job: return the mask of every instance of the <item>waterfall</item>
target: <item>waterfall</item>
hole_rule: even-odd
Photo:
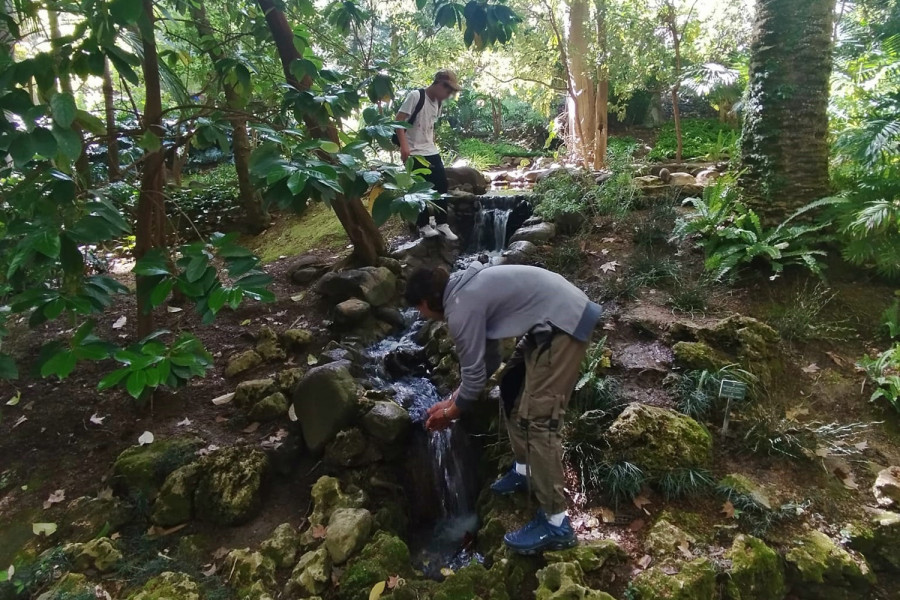
[[[476,246],[472,251],[500,252],[506,248],[507,227],[512,208],[486,208],[482,207],[475,216],[475,235],[473,236]]]

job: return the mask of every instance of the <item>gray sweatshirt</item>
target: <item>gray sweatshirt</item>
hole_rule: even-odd
[[[467,269],[451,275],[443,296],[444,314],[460,363],[462,381],[456,403],[464,411],[482,392],[488,376],[498,368],[500,363],[499,340],[521,336],[536,328],[552,326],[582,341],[588,341],[595,326],[601,316],[601,307],[589,300],[585,293],[558,274],[538,267],[515,265],[486,266],[474,261]]]

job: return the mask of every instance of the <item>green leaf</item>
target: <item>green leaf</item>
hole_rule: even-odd
[[[185,271],[185,275],[188,281],[193,283],[201,279],[205,273],[209,263],[206,257],[202,255],[192,258]]]
[[[169,266],[162,252],[158,249],[153,249],[135,263],[133,270],[134,275],[145,276],[170,275]]]
[[[249,165],[251,173],[254,177],[261,178],[265,178],[274,167],[281,165],[285,163],[278,145],[269,141],[255,149],[251,155]]]
[[[172,278],[167,278],[157,283],[157,284],[150,293],[149,299],[151,307],[155,308],[165,302],[174,286],[175,282]]]
[[[77,109],[74,98],[70,93],[56,93],[51,97],[49,102],[54,122],[62,128],[70,128],[75,119],[77,113]]]
[[[77,361],[75,354],[69,350],[60,350],[55,354],[41,366],[40,373],[42,377],[47,377],[51,375],[55,375],[60,379],[64,379],[73,371]]]
[[[55,137],[49,129],[42,127],[36,127],[31,134],[31,145],[34,153],[48,159],[55,158],[58,149],[58,145]]]
[[[126,381],[126,391],[135,399],[139,398],[146,386],[146,376],[143,371],[137,370],[138,371],[133,371]]]
[[[161,148],[161,139],[151,131],[147,130],[139,139],[139,146],[149,153],[155,152]]]
[[[31,238],[30,242],[33,248],[38,252],[49,258],[55,258],[59,257],[61,245],[60,237],[56,231],[40,231]]]
[[[18,370],[14,360],[12,357],[6,354],[0,354],[0,379],[7,380],[18,379]]]
[[[33,157],[35,153],[31,136],[26,134],[22,134],[15,137],[9,151],[10,156],[13,160],[15,166],[20,168],[27,164]]]
[[[84,259],[82,254],[77,245],[66,233],[59,237],[60,243],[60,261],[64,272],[68,274],[77,275],[83,274],[84,270]]]
[[[382,193],[375,199],[372,210],[372,218],[379,227],[385,223],[391,217],[391,207],[393,199],[392,193],[387,191]]]
[[[75,122],[85,130],[94,135],[101,136],[107,134],[106,128],[103,121],[94,115],[84,110],[78,109],[76,113]]]
[[[340,151],[340,146],[336,143],[329,141],[322,141],[320,144],[321,149],[327,152],[332,154],[336,153]]]
[[[112,0],[109,5],[110,14],[116,22],[122,25],[129,25],[137,22],[141,17],[143,10],[143,4],[141,0]]]
[[[297,79],[301,81],[306,77],[315,78],[318,73],[318,69],[315,63],[308,59],[303,58],[292,61],[290,68],[291,74]]]
[[[425,7],[427,3],[427,0],[416,0],[416,7],[418,11],[422,11]]]
[[[64,129],[54,125],[52,132],[57,142],[59,149],[66,158],[74,161],[80,156],[82,148],[82,140],[78,133],[71,129]]]
[[[309,178],[307,174],[301,171],[295,171],[287,181],[287,186],[291,193],[295,195],[301,192],[304,188]]]

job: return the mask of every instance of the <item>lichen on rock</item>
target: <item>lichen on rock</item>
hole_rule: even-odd
[[[120,453],[113,465],[112,485],[123,496],[139,496],[151,501],[155,498],[161,486],[168,475],[180,467],[196,458],[195,452],[204,445],[202,441],[194,437],[155,440],[150,444],[130,447]]]
[[[262,490],[268,472],[268,459],[265,453],[258,449],[237,446],[219,450],[202,458],[198,465],[201,475],[198,481],[194,498],[195,513],[199,519],[223,525],[233,525],[245,522],[254,515],[260,507]]]
[[[577,563],[584,573],[591,573],[599,570],[608,564],[617,562],[627,559],[627,554],[616,541],[609,539],[582,541],[572,549],[545,552],[543,556],[548,563],[565,562]]]
[[[410,555],[407,545],[399,538],[384,532],[378,532],[359,554],[349,562],[341,575],[339,593],[339,597],[345,600],[354,600],[367,596],[371,587],[380,581],[386,581],[390,576],[411,577]]]
[[[294,409],[303,431],[303,436],[309,450],[317,453],[322,451],[327,443],[333,439],[341,429],[349,425],[357,409],[357,385],[350,372],[350,363],[346,361],[335,361],[309,370],[294,389],[293,398]]]
[[[554,562],[537,572],[538,587],[535,591],[535,600],[614,600],[614,598],[605,592],[592,590],[584,585],[583,578],[583,571],[577,562]]]
[[[792,591],[802,598],[818,599],[824,600],[850,598],[865,598],[868,590],[875,578],[864,559],[856,558],[839,546],[825,534],[818,531],[811,531],[796,541],[795,545],[785,556],[787,571]]]
[[[242,409],[249,409],[259,401],[276,390],[275,380],[268,378],[262,379],[248,380],[238,384],[235,389],[233,401],[236,406]]]
[[[224,563],[226,572],[230,574],[228,581],[229,585],[236,590],[242,596],[258,596],[249,591],[256,583],[265,590],[273,589],[276,583],[275,574],[276,567],[274,561],[260,552],[247,548],[232,550],[226,557]]]
[[[679,565],[679,572],[673,573],[665,566],[652,566],[638,575],[632,582],[630,588],[633,600],[708,600],[716,597],[716,571],[709,559],[704,557]]]
[[[731,566],[724,588],[726,596],[729,600],[781,600],[786,593],[784,569],[780,556],[760,539],[747,535],[738,535],[725,557],[731,561]]]
[[[278,338],[272,329],[267,326],[263,326],[258,333],[255,350],[264,361],[284,360],[286,357],[286,353],[279,343]]]
[[[129,597],[129,600],[198,600],[202,597],[202,591],[196,582],[184,573],[166,571],[147,581],[138,592]]]
[[[851,548],[860,551],[877,571],[885,571],[900,572],[900,513],[876,509],[869,511],[867,522],[852,525],[848,530]]]
[[[368,510],[360,508],[339,508],[334,511],[329,520],[325,540],[325,546],[334,564],[338,565],[342,564],[364,545],[368,539],[373,525],[373,517]]]
[[[275,528],[270,537],[260,544],[260,552],[273,560],[277,568],[286,568],[294,565],[300,541],[300,536],[299,532],[295,526],[289,523],[283,523]]]
[[[305,553],[296,564],[285,587],[285,596],[290,597],[323,594],[329,587],[332,580],[332,562],[329,554],[324,547]]]
[[[363,498],[358,494],[348,494],[343,491],[339,480],[330,476],[321,476],[311,488],[311,497],[313,508],[309,518],[310,525],[327,525],[333,512],[341,508],[360,508],[363,504]]]
[[[234,355],[228,361],[224,374],[226,378],[233,378],[240,374],[250,370],[262,364],[264,359],[254,350],[248,350]]]
[[[278,391],[265,397],[251,407],[248,413],[248,418],[254,421],[258,421],[262,422],[269,421],[283,417],[288,413],[288,404],[287,400],[282,392]]]
[[[661,518],[656,521],[650,530],[644,543],[645,551],[657,560],[662,560],[674,558],[684,558],[686,553],[695,542],[695,538],[671,523],[667,519]]]
[[[201,473],[197,463],[191,463],[172,472],[166,479],[153,506],[151,519],[154,524],[164,527],[171,527],[189,521],[193,515],[194,492]]]
[[[394,443],[401,438],[409,431],[411,424],[411,419],[409,414],[405,409],[395,402],[389,401],[376,401],[372,409],[362,417],[362,426],[368,434],[385,443]]]
[[[107,537],[102,537],[83,543],[72,543],[64,546],[63,551],[68,559],[74,571],[83,571],[92,569],[102,573],[110,571],[122,560],[123,556],[114,541]]]

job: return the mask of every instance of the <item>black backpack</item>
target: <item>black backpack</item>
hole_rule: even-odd
[[[417,117],[424,105],[426,95],[424,87],[418,90],[419,94],[419,98],[415,107],[407,122],[412,126],[415,122]],[[400,143],[397,133],[394,133],[391,139],[394,144],[399,147]],[[439,101],[439,111],[442,103]]]

